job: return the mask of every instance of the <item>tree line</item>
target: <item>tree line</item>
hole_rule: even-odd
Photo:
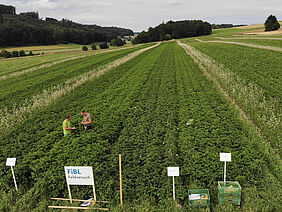
[[[40,19],[38,12],[28,12],[16,14],[16,7],[10,6],[0,5],[0,46],[4,47],[9,46],[34,45],[38,44],[41,45],[61,43],[66,43],[89,44],[96,42],[109,42],[119,36],[122,37],[134,34],[132,30],[123,28],[113,27],[103,27],[96,25],[85,25],[73,22],[72,20],[63,19],[59,21],[53,18],[48,17],[44,20]]]
[[[212,30],[212,26],[208,22],[204,22],[201,20],[186,20],[184,21],[170,21],[166,23],[163,23],[155,27],[150,27],[147,32],[143,31],[134,39],[133,43],[142,43],[160,41],[174,39],[189,37],[199,36],[203,35],[207,35],[211,34]]]

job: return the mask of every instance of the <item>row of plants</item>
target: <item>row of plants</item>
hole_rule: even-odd
[[[251,210],[255,211],[264,210],[279,210],[279,198],[270,195],[276,192],[282,192],[277,186],[281,172],[278,161],[273,157],[272,150],[263,144],[262,140],[250,126],[243,120],[230,103],[218,90],[212,81],[206,79],[206,78],[192,58],[184,54],[184,49],[177,49],[175,60],[176,68],[176,81],[178,93],[179,105],[179,139],[181,143],[179,146],[179,151],[181,158],[181,179],[185,186],[191,188],[206,188],[210,189],[212,206],[215,211],[226,211],[226,206],[217,206],[217,181],[223,181],[223,169],[224,163],[219,161],[219,152],[230,152],[232,155],[232,162],[227,164],[227,180],[235,181],[239,181],[243,189],[242,203],[241,210],[246,211]],[[234,205],[233,210],[237,210]]]
[[[4,210],[16,211],[21,210],[45,211],[51,197],[67,197],[68,193],[63,169],[63,165],[93,166],[98,200],[109,200],[111,209],[118,211],[119,195],[118,154],[122,152],[125,209],[172,210],[189,211],[187,189],[204,187],[210,189],[213,197],[216,197],[216,182],[222,179],[223,164],[219,160],[219,152],[232,152],[232,161],[228,166],[228,179],[240,181],[243,187],[243,201],[241,209],[231,205],[217,206],[216,198],[211,199],[213,211],[255,210],[279,210],[279,195],[272,195],[280,193],[279,184],[280,169],[277,161],[265,147],[253,129],[242,120],[228,100],[224,98],[210,80],[207,80],[193,60],[175,43],[170,42],[143,53],[137,57],[77,89],[65,98],[55,102],[47,108],[37,112],[30,118],[0,137],[2,148],[0,152],[0,158],[17,157],[17,164],[15,171],[20,191],[18,195],[13,192],[13,184],[10,170],[5,167],[3,161],[0,170],[0,204]],[[181,206],[177,210],[171,202],[172,190],[172,180],[167,174],[167,166],[180,166],[180,177],[176,177],[176,197]],[[72,124],[78,128],[69,138],[63,138],[61,124],[66,114],[73,114]],[[82,108],[91,113],[94,122],[93,129],[86,132],[78,126],[82,117],[78,114]],[[92,188],[72,186],[73,198],[89,198]]]
[[[2,111],[5,107],[9,111],[13,110],[21,105],[28,104],[31,98],[41,93],[45,90],[52,88],[61,84],[65,82],[69,79],[73,78],[97,68],[107,64],[119,58],[121,58],[139,49],[146,47],[147,46],[140,46],[140,47],[121,50],[115,52],[111,52],[89,56],[61,63],[48,67],[26,74],[7,79],[1,83],[0,88],[0,101],[1,99],[0,108]]]
[[[207,43],[195,43],[190,45],[192,45],[196,48],[195,52],[199,55],[202,55],[198,57],[202,62],[200,63],[205,63],[203,58],[213,64],[214,69],[208,68],[208,71],[235,102],[241,108],[260,130],[264,136],[268,138],[267,142],[271,143],[274,151],[281,155],[281,117],[281,96],[282,90],[281,83],[281,63],[279,59],[281,54],[277,52],[239,46],[235,45]]]
[[[27,57],[15,58],[12,60],[0,60],[0,76],[2,76],[25,70],[26,69],[32,68],[41,65],[47,64],[56,61],[58,61],[78,56],[78,52],[63,52],[65,53],[55,54],[45,54],[44,56],[36,57]]]
[[[135,94],[142,83],[141,78],[137,78],[134,73],[143,68],[153,67],[159,53],[163,49],[149,50],[154,51],[155,56],[151,56],[150,52],[146,52],[129,62],[101,76],[93,81],[78,89],[64,99],[55,103],[47,109],[39,112],[19,126],[7,133],[7,135],[1,138],[2,143],[5,148],[1,149],[1,158],[11,155],[17,156],[18,164],[15,170],[16,176],[22,176],[22,178],[17,178],[20,190],[22,189],[25,194],[20,197],[15,204],[10,202],[10,209],[16,211],[19,207],[23,210],[30,208],[36,208],[45,210],[50,201],[45,201],[54,196],[67,196],[63,167],[65,165],[92,165],[94,169],[98,198],[108,197],[115,194],[110,188],[104,189],[104,184],[111,179],[111,175],[106,175],[105,170],[109,170],[114,169],[112,165],[117,165],[107,163],[108,158],[111,151],[110,146],[119,135],[119,130],[122,126],[123,117],[126,116],[129,105],[133,103]],[[72,123],[78,129],[70,138],[63,138],[61,124],[64,119],[63,117],[68,113],[73,115]],[[83,108],[90,112],[93,118],[94,126],[92,130],[85,132],[79,128],[78,124],[82,120],[79,111]],[[7,192],[11,189],[9,169],[1,168],[1,184],[2,192]],[[89,193],[87,188],[82,189],[82,193],[86,195]],[[73,187],[73,195],[76,196],[78,192]],[[133,81],[131,84],[127,83],[129,80]],[[25,202],[27,198],[30,202]],[[139,77],[143,76],[138,74]]]

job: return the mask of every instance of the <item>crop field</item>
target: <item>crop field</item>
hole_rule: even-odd
[[[53,204],[62,205],[71,203],[51,202],[50,197],[69,197],[65,177],[64,166],[92,166],[96,185],[97,199],[110,201],[107,206],[112,211],[281,211],[281,101],[282,87],[281,52],[220,43],[199,42],[192,38],[176,41],[141,45],[135,47],[81,57],[79,53],[68,56],[78,58],[25,72],[20,68],[21,58],[15,59],[16,63],[1,72],[9,77],[0,81],[0,119],[1,123],[0,146],[0,211],[53,211],[47,207]],[[219,205],[217,197],[217,183],[223,179],[223,163],[219,159],[219,152],[232,152],[232,162],[227,164],[227,180],[239,182],[242,188],[242,198],[240,207],[232,204]],[[188,189],[201,189],[209,189],[211,196],[210,208],[190,208],[188,197]],[[85,199],[92,195],[92,188],[85,186],[72,186],[72,196],[76,199]],[[167,176],[167,167],[179,166],[180,176],[175,178],[176,198],[177,205],[172,199],[172,178]],[[118,154],[122,154],[123,188],[124,210],[119,207],[119,175]],[[93,119],[93,128],[86,131],[80,125],[82,108],[90,113]],[[4,163],[7,157],[17,157],[17,162],[14,168],[19,190],[15,192],[11,171]],[[76,128],[69,137],[63,137],[62,124],[67,114],[72,114],[71,124]],[[26,62],[24,69],[65,59],[59,58],[43,61]],[[7,67],[8,61],[1,61],[0,66]],[[226,30],[222,35],[228,34],[231,30]],[[14,76],[8,74],[20,72]]]

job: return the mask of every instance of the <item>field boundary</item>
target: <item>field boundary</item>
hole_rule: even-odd
[[[129,61],[144,52],[157,46],[161,44],[159,43],[154,45],[134,52],[128,55],[114,61],[106,65],[99,67],[79,76],[70,79],[63,83],[52,88],[47,90],[43,90],[39,95],[34,96],[29,100],[29,104],[27,105],[20,106],[12,111],[11,112],[6,109],[3,109],[0,114],[0,131],[3,132],[12,127],[13,127],[27,118],[31,115],[34,111],[39,110],[51,104],[58,99],[72,92],[76,88],[102,75],[110,70],[115,68]]]

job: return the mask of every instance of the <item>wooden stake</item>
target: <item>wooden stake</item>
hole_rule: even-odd
[[[13,166],[11,166],[11,169],[12,173],[15,186],[16,190],[18,190],[16,181],[15,176],[13,169]]]
[[[100,210],[107,211],[110,209],[106,208],[96,208],[86,207],[82,207],[66,206],[48,206],[48,208],[61,209],[70,209],[85,210],[92,210],[90,209],[95,210]]]
[[[119,154],[119,167],[120,181],[120,200],[121,208],[123,206],[122,191],[122,175],[121,160],[121,154]]]
[[[93,183],[93,190],[94,200],[96,203],[96,196],[95,187]]]
[[[70,200],[71,205],[72,203],[72,198],[71,194],[70,185],[68,185],[68,189]]]

